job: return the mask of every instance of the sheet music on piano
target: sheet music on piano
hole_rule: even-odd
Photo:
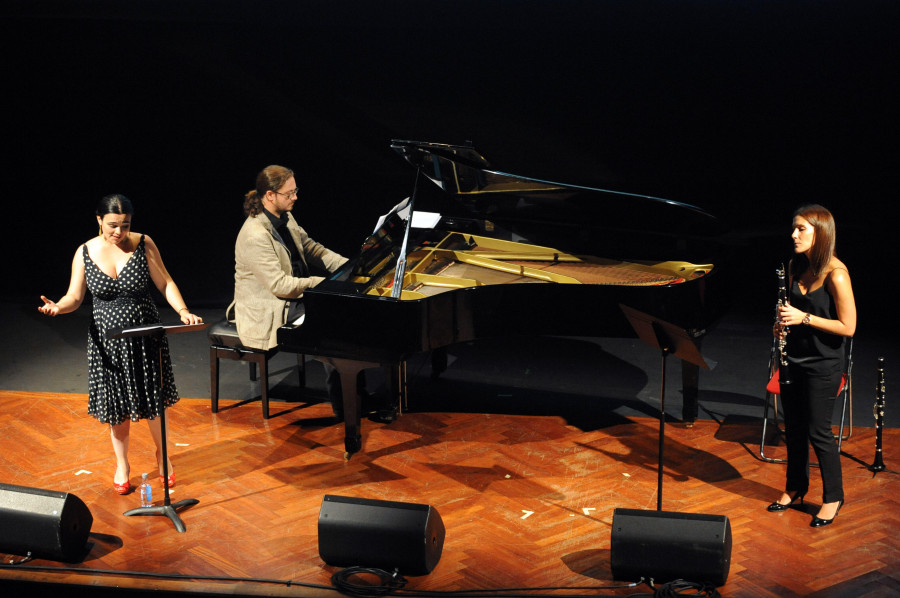
[[[441,218],[441,214],[432,212],[416,210],[413,214],[411,225],[412,228],[426,229],[433,228],[437,225]],[[396,205],[384,215],[380,216],[372,232],[375,233],[382,227],[384,223],[391,215],[396,213],[399,217],[405,221],[409,220],[409,210],[410,198],[408,197]]]

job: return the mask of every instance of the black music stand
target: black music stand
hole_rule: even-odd
[[[664,405],[666,381],[666,358],[672,354],[688,362],[706,369],[710,369],[700,353],[694,341],[686,330],[624,305],[620,304],[621,309],[638,336],[645,344],[659,349],[661,353],[661,379],[659,417],[658,483],[657,511],[662,511],[662,495],[665,427],[665,409]]]
[[[125,512],[125,516],[141,515],[139,516],[160,515],[167,516],[173,523],[177,531],[182,533],[186,531],[186,527],[177,514],[177,509],[194,505],[200,502],[196,499],[183,499],[172,505],[169,494],[168,468],[165,405],[160,403],[161,421],[161,431],[164,497],[164,504],[160,506],[135,508]],[[165,325],[159,324],[138,326],[129,328],[112,329],[107,334],[107,339],[116,339],[140,336],[149,336],[161,339],[166,333],[181,333],[202,330],[210,325],[206,323],[188,325]],[[160,387],[163,383],[162,343],[159,343]],[[162,394],[159,401],[163,403]]]

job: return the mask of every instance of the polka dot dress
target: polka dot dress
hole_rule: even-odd
[[[88,413],[101,422],[115,425],[127,420],[153,419],[160,416],[160,396],[166,407],[175,404],[178,400],[166,337],[137,336],[128,338],[107,340],[106,333],[111,329],[159,323],[159,314],[150,294],[151,279],[142,236],[136,249],[117,278],[112,278],[98,268],[89,256],[86,244],[83,248],[86,283],[93,297],[93,318],[88,337],[89,396]],[[160,368],[163,382],[160,386]],[[162,348],[160,365],[160,343]]]

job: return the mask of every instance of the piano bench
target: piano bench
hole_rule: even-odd
[[[238,335],[234,322],[223,320],[210,327],[208,335],[210,343],[210,387],[211,409],[212,413],[218,413],[219,383],[219,363],[221,359],[249,362],[250,372],[250,380],[254,382],[257,378],[257,366],[259,370],[262,410],[264,419],[269,419],[268,360],[279,352],[278,346],[268,350],[247,347],[242,344]],[[301,389],[305,385],[305,355],[297,354]]]

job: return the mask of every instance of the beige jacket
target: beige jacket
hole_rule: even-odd
[[[234,315],[238,333],[242,343],[246,346],[261,349],[268,349],[277,345],[277,329],[285,323],[287,311],[287,299],[301,298],[304,291],[325,279],[319,276],[304,278],[293,277],[289,252],[278,236],[268,217],[263,213],[246,219],[238,235],[235,247],[235,276]],[[311,239],[297,223],[292,214],[288,214],[288,229],[308,266],[319,268],[332,273],[348,260]]]

